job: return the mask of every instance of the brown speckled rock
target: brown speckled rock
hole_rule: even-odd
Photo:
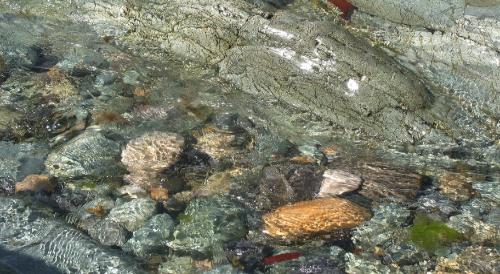
[[[265,225],[265,233],[277,238],[292,239],[330,233],[340,229],[346,229],[353,228],[369,218],[370,214],[368,210],[348,200],[339,198],[326,198],[324,199],[317,199],[309,201],[305,201],[281,207],[270,213],[266,214],[263,218]]]
[[[158,174],[175,162],[183,147],[184,141],[182,137],[172,133],[158,132],[151,132],[129,142],[126,147],[122,152],[122,162],[127,168],[130,174],[125,176],[125,180],[132,184],[147,187],[153,185],[158,182]]]
[[[50,179],[48,175],[43,175],[31,174],[26,177],[23,181],[17,183],[15,187],[15,191],[18,192],[28,191],[37,192],[45,192],[50,193],[54,191],[55,185]]]
[[[470,181],[464,176],[456,173],[446,172],[439,177],[439,181],[441,192],[446,196],[451,199],[455,201],[465,201],[471,198],[472,192],[472,187]]]

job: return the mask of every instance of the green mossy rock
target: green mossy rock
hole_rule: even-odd
[[[463,235],[448,226],[442,222],[432,219],[425,215],[421,214],[416,214],[413,225],[409,229],[409,238],[411,242],[412,242],[420,248],[432,253],[442,249],[447,246],[454,242],[459,241],[464,239]]]

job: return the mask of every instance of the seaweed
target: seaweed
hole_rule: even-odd
[[[422,214],[417,214],[414,219],[413,225],[409,229],[409,240],[418,247],[428,252],[433,253],[450,245],[454,242],[464,240],[464,236],[457,231],[449,227],[444,223]]]

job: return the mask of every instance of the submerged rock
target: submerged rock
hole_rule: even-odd
[[[451,199],[455,201],[465,201],[471,198],[472,194],[472,188],[470,180],[464,176],[459,174],[455,174],[450,172],[447,172],[439,177],[440,188],[442,193]]]
[[[264,215],[263,219],[265,224],[264,232],[274,237],[286,239],[293,239],[329,233],[342,229],[349,229],[355,227],[371,217],[368,210],[347,200],[339,198],[325,198],[301,202],[281,207],[268,214]]]
[[[120,151],[120,144],[108,138],[101,132],[90,130],[86,131],[67,143],[50,153],[45,163],[46,168],[50,175],[62,178],[67,178],[94,175],[98,176],[109,175],[117,175],[121,169],[118,166]]]
[[[39,175],[33,174],[26,177],[25,177],[23,181],[16,183],[15,190],[17,192],[30,191],[35,193],[44,192],[49,193],[53,192],[55,187],[55,183],[51,180],[49,176],[45,175]]]
[[[0,240],[3,249],[42,260],[49,265],[53,266],[63,273],[128,273],[144,273],[136,267],[137,263],[133,258],[124,256],[115,250],[103,248],[82,233],[55,219],[51,213],[44,213],[43,210],[28,206],[19,199],[0,197],[0,210],[2,217],[0,221]],[[2,255],[0,262],[9,266],[16,261]]]
[[[159,178],[160,172],[164,170],[175,162],[179,155],[184,145],[184,141],[182,137],[172,133],[156,132],[151,132],[129,142],[126,147],[122,152],[122,163],[127,166],[130,174],[125,176],[125,180],[132,184],[147,188],[155,184],[159,184]]]
[[[462,273],[499,273],[500,269],[500,255],[498,249],[480,246],[470,246],[460,253],[454,256],[450,256],[447,258],[439,258],[438,263],[435,269],[436,273],[451,273],[455,274]]]
[[[350,173],[345,171],[339,170],[334,170],[328,169],[323,174],[323,179],[320,190],[319,189],[318,197],[329,197],[338,195],[358,189],[361,184],[361,178]]]
[[[89,229],[88,227],[88,232],[91,237],[99,241],[102,245],[107,246],[123,246],[127,240],[128,232],[119,224],[113,221],[106,219],[99,221],[93,225]]]
[[[156,209],[156,205],[154,201],[148,198],[140,198],[130,201],[118,206],[112,209],[109,214],[106,218],[124,226],[127,230],[132,232],[137,230],[143,226],[146,222],[154,213]]]
[[[242,239],[247,234],[245,210],[239,205],[225,197],[217,196],[208,198],[198,198],[191,201],[180,219],[180,223],[176,228],[174,234],[175,239],[167,244],[176,251],[187,252],[193,254],[201,254],[205,256],[214,256],[225,242]]]
[[[154,216],[141,228],[133,233],[133,237],[127,241],[127,243],[123,246],[123,250],[133,252],[135,255],[143,258],[153,254],[165,254],[168,252],[168,248],[167,244],[169,239],[173,232],[175,224],[171,217],[167,214],[159,214]]]
[[[415,198],[422,185],[424,178],[423,176],[403,168],[392,167],[385,164],[376,163],[362,164],[356,168],[348,169],[353,173],[358,175],[363,179],[363,184],[359,193],[373,200],[377,201],[387,199],[398,201],[407,201]]]

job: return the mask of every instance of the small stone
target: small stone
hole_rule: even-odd
[[[135,231],[144,225],[149,218],[154,214],[156,207],[154,200],[141,198],[142,199],[136,199],[125,203],[112,209],[107,218],[118,223],[122,225],[129,231]]]
[[[102,245],[109,246],[123,246],[126,241],[128,232],[120,225],[117,223],[107,219],[99,221],[89,228],[88,232],[91,237],[99,241]]]
[[[234,178],[242,174],[242,168],[232,168],[234,169],[227,170],[222,172],[216,173],[210,176],[203,185],[194,189],[195,194],[198,196],[212,196],[218,194],[225,194],[229,193],[230,187],[232,182]]]
[[[341,170],[326,170],[323,175],[323,179],[320,190],[317,197],[329,197],[338,195],[358,189],[361,183],[361,178],[355,175],[345,171]]]
[[[241,153],[248,141],[237,133],[220,129],[213,125],[208,125],[208,126],[198,131],[193,134],[197,139],[197,143],[195,144],[195,148],[209,155],[212,159],[217,160],[221,160],[229,158],[234,158]]]
[[[470,199],[472,195],[472,191],[471,182],[464,176],[460,174],[448,172],[446,172],[439,177],[439,183],[441,191],[444,195],[455,201],[465,201]]]
[[[166,254],[168,250],[167,242],[174,230],[175,224],[172,218],[167,214],[159,214],[154,216],[141,228],[133,233],[133,237],[123,246],[123,250],[132,252],[137,256],[144,258],[156,254]]]
[[[28,175],[23,181],[16,183],[15,189],[16,193],[18,192],[29,191],[37,193],[40,192],[52,193],[53,192],[55,187],[55,183],[54,182],[50,180],[50,177],[46,175],[42,175],[32,174],[33,175]]]
[[[153,200],[158,201],[164,201],[168,200],[168,189],[164,187],[160,186],[150,187],[150,195]]]
[[[179,217],[180,223],[176,228],[174,234],[175,240],[169,242],[169,246],[176,251],[197,254],[202,254],[206,256],[211,256],[219,250],[224,243],[230,241],[239,240],[245,236],[247,232],[246,223],[246,215],[244,210],[241,206],[225,197],[217,196],[211,197],[201,197],[191,201],[183,214]]]
[[[155,184],[159,181],[158,177],[160,173],[174,163],[179,155],[184,145],[184,141],[182,137],[176,134],[155,131],[147,133],[140,137],[129,142],[126,147],[122,152],[122,162],[127,168],[130,174],[125,176],[125,180],[132,184],[138,185],[142,187],[148,187]]]
[[[349,229],[355,227],[371,217],[368,210],[345,199],[337,198],[325,198],[301,202],[281,207],[268,214],[264,215],[263,219],[265,224],[265,233],[278,238],[297,238],[330,233],[340,229]]]
[[[147,192],[142,188],[138,186],[134,185],[125,185],[116,190],[121,195],[125,195],[132,199],[142,198],[146,198],[147,196]]]

